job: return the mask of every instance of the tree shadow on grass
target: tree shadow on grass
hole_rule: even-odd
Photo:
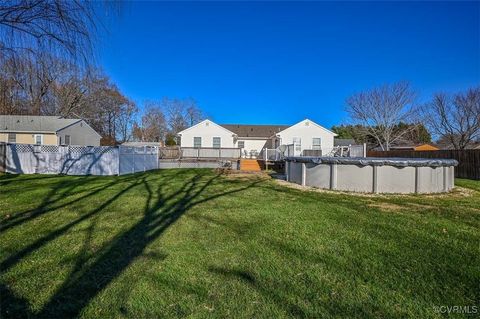
[[[15,296],[9,288],[5,284],[0,283],[0,318],[5,318],[9,317],[16,318],[29,318],[34,316],[29,310],[28,301],[22,298]]]
[[[0,231],[4,231],[32,220],[41,216],[47,213],[52,213],[57,210],[82,201],[90,197],[98,194],[109,189],[114,186],[116,187],[120,184],[136,180],[139,176],[130,176],[122,178],[115,179],[109,183],[97,187],[89,188],[85,191],[74,191],[80,186],[87,185],[92,182],[96,181],[100,178],[94,177],[83,177],[78,180],[73,182],[69,179],[60,182],[44,197],[39,205],[35,208],[16,213],[7,219],[0,221]],[[84,194],[74,199],[61,202],[73,194],[78,195],[84,193]],[[58,203],[60,204],[53,206],[53,205]]]
[[[143,218],[129,229],[120,234],[101,249],[97,259],[85,267],[85,253],[81,252],[72,272],[53,296],[38,313],[30,314],[36,317],[50,318],[57,317],[77,317],[91,300],[124,271],[137,258],[142,256],[146,247],[161,235],[184,214],[193,207],[202,203],[224,196],[246,190],[262,181],[254,181],[236,188],[213,194],[206,193],[207,188],[219,178],[218,174],[205,181],[203,174],[197,174],[182,185],[178,190],[167,196],[162,188],[169,184],[169,180],[162,180],[152,184],[145,175],[139,178],[91,212],[83,215],[35,242],[1,263],[0,269],[5,270],[10,268],[31,253],[70,230],[73,227],[81,222],[92,218],[113,202],[123,196],[132,188],[143,186],[147,195],[144,208]],[[15,302],[7,306],[11,309],[23,308]],[[88,247],[88,242],[85,242],[82,252]],[[84,239],[89,242],[91,235]],[[175,174],[170,178],[175,179]],[[4,293],[9,294],[8,289]]]
[[[39,175],[32,177],[25,177],[25,175],[19,174],[1,173],[0,176],[0,186],[5,186],[13,182],[15,183],[19,183],[28,182],[33,180],[38,181],[48,179],[60,178],[59,177],[58,175]]]

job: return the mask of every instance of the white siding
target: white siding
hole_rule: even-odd
[[[213,137],[221,137],[221,148],[232,148],[236,147],[234,143],[233,133],[209,120],[205,120],[179,133],[180,137],[180,141],[181,147],[193,147],[194,137],[202,137],[202,148],[206,147],[210,148],[213,147]]]
[[[301,151],[312,149],[313,138],[321,138],[321,143],[322,155],[326,155],[333,149],[334,143],[334,133],[329,131],[315,123],[307,119],[306,119],[282,131],[277,134],[281,139],[281,144],[293,144],[294,138],[301,138]],[[296,153],[295,155],[300,155]]]
[[[238,145],[238,141],[244,141],[245,145],[245,146],[242,150],[242,156],[244,156],[246,151],[246,153],[250,156],[251,152],[255,152],[260,153],[265,146],[267,139],[243,139],[239,138],[236,144],[236,148]]]
[[[101,137],[98,133],[85,122],[81,121],[62,129],[57,132],[58,138],[59,143],[61,137],[62,144],[65,144],[67,134],[70,138],[70,145],[99,146]]]

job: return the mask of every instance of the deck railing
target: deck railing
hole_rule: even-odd
[[[222,159],[239,159],[241,156],[241,149],[237,148],[205,148],[183,147],[169,147],[167,148],[161,148],[159,154],[161,159]]]
[[[330,156],[335,157],[366,157],[366,151],[365,145],[336,146],[331,149],[304,149],[299,153],[295,153],[295,144],[290,144],[288,145],[282,145],[275,149],[266,149],[262,150],[262,159],[266,161],[283,161],[285,157],[297,156],[312,157]]]

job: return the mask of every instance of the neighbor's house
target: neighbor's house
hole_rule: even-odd
[[[291,126],[285,125],[254,125],[232,124],[217,124],[210,120],[205,120],[178,133],[181,147],[208,148],[241,148],[243,156],[258,156],[265,149],[272,149],[277,148],[282,145],[294,144],[294,155],[300,155],[306,150],[316,150],[325,155],[332,151],[336,134],[329,130],[308,119],[304,120]]]
[[[400,150],[427,151],[432,151],[439,150],[439,148],[430,144],[424,143],[425,144],[407,145],[402,145],[390,146],[389,150]]]
[[[101,136],[82,119],[69,119],[56,116],[34,116],[12,115],[0,115],[0,142],[23,144],[52,145],[78,145],[99,146],[100,142]]]

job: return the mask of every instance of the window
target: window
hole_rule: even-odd
[[[14,133],[8,133],[8,143],[16,143],[16,134]]]
[[[313,138],[312,141],[312,149],[315,150],[321,150],[321,138]]]
[[[65,145],[70,145],[70,135],[65,135]]]
[[[220,148],[221,146],[221,138],[219,137],[213,137],[213,142],[212,140],[213,148]]]
[[[43,143],[43,135],[34,135],[34,141],[36,145],[42,145]]]
[[[293,143],[295,147],[295,151],[301,151],[301,138],[297,137],[294,137],[293,139]]]
[[[242,149],[245,148],[245,142],[243,141],[238,141],[237,146],[237,147]]]
[[[195,148],[201,148],[202,144],[202,138],[200,137],[194,137],[194,139],[193,143]]]

